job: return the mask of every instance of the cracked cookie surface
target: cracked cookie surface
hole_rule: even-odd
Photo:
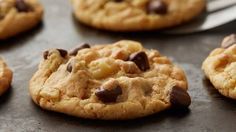
[[[166,28],[176,26],[183,23],[191,20],[198,15],[204,10],[206,1],[204,0],[71,0],[73,6],[75,17],[81,22],[87,25],[89,25],[99,29],[102,29],[116,31],[131,31],[150,30]]]
[[[39,4],[38,0],[0,0],[0,40],[2,39],[6,39],[10,37],[14,36],[22,32],[29,30],[35,26],[41,21],[43,13],[43,9],[41,5]]]
[[[161,55],[157,50],[149,50],[144,48],[139,42],[124,40],[112,44],[98,45],[92,46],[85,44],[76,48],[69,53],[65,50],[61,49],[52,49],[44,52],[43,59],[41,62],[37,71],[31,79],[29,88],[32,98],[36,104],[45,109],[60,112],[79,117],[94,119],[116,120],[123,119],[131,119],[150,115],[172,107],[189,107],[191,100],[187,92],[187,81],[183,70],[172,64],[170,60],[166,57]]]
[[[236,87],[235,89],[236,83],[236,57],[236,35],[232,33],[232,35],[225,37],[221,44],[221,47],[214,49],[210,54],[205,60],[203,63],[202,68],[205,73],[206,76],[220,93],[225,96],[234,99],[236,99]]]
[[[0,58],[0,95],[1,95],[10,87],[12,79],[13,74],[11,70],[9,69],[7,65],[1,57]]]

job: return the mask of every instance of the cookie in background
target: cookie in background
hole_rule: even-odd
[[[221,44],[221,46],[213,50],[205,60],[202,65],[202,68],[206,76],[211,82],[216,89],[223,95],[230,98],[235,99],[236,99],[236,35],[232,34],[224,38]]]
[[[85,24],[99,29],[103,29],[113,31],[135,31],[154,30],[168,28],[176,26],[184,23],[189,21],[193,19],[199,15],[204,11],[206,4],[206,0],[71,0],[75,16],[77,20]]]
[[[12,80],[13,74],[12,72],[2,58],[0,56],[0,95],[1,95],[5,92],[6,92],[9,87],[10,89],[10,87]]]
[[[36,26],[41,20],[43,15],[43,8],[41,4],[39,4],[38,0],[0,0],[0,40],[9,38],[18,34],[29,30]]]

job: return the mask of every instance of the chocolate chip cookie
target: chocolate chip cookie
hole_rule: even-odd
[[[12,79],[13,74],[11,70],[9,69],[7,65],[1,57],[0,58],[0,95],[1,95],[10,87]]]
[[[146,116],[162,111],[169,108],[185,108],[189,106],[191,102],[190,96],[187,92],[187,81],[184,73],[182,69],[172,64],[170,60],[166,57],[161,55],[158,51],[153,49],[149,50],[144,48],[139,42],[124,40],[112,44],[91,46],[88,44],[84,44],[69,52],[62,49],[52,49],[44,52],[42,60],[37,71],[31,79],[29,88],[32,98],[36,104],[45,109],[60,112],[79,117],[95,119],[113,120],[130,119]]]
[[[32,28],[38,24],[41,21],[43,13],[43,9],[42,7],[37,0],[0,0],[0,40],[2,39],[6,39],[10,37],[14,36],[20,33],[28,30]]]
[[[72,0],[73,7],[75,16],[79,21],[87,25],[89,25],[99,29],[102,29],[116,31],[135,31],[150,30],[166,28],[175,26],[191,20],[195,17],[199,15],[205,8],[206,0]]]
[[[225,37],[221,44],[221,47],[214,49],[210,54],[205,60],[203,63],[202,68],[205,73],[206,76],[220,93],[225,96],[234,99],[236,99],[236,87],[235,89],[236,83],[236,57],[236,35],[232,33],[232,35]]]

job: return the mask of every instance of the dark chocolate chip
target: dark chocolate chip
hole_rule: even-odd
[[[122,94],[122,90],[120,86],[118,86],[112,89],[108,89],[100,88],[97,90],[96,90],[95,94],[99,99],[100,100],[105,103],[109,103],[116,102],[118,96]]]
[[[48,58],[49,52],[50,51],[45,51],[43,54],[44,59],[46,60]]]
[[[32,11],[32,8],[29,6],[31,5],[29,5],[23,0],[16,0],[16,5],[15,6],[19,12],[27,12]]]
[[[67,71],[71,73],[73,68],[72,65],[71,61],[67,66]]]
[[[80,45],[71,51],[70,54],[72,56],[76,56],[78,51],[82,49],[89,48],[90,48],[90,45],[86,43],[81,45]]]
[[[236,44],[236,34],[232,34],[228,36],[224,38],[224,39],[221,44],[222,49],[223,48],[227,48],[233,45],[234,44]]]
[[[128,60],[131,61],[132,61],[138,66],[140,70],[145,71],[149,69],[150,69],[148,58],[145,52],[143,51],[139,51],[141,52],[137,52],[130,55]]]
[[[60,53],[60,55],[64,58],[65,58],[68,52],[66,50],[62,49],[57,49]]]
[[[174,86],[171,91],[170,94],[170,101],[173,107],[176,108],[184,108],[188,107],[191,103],[191,99],[189,95],[186,90],[185,90],[182,88],[175,86]]]
[[[124,0],[114,0],[112,1],[118,2],[122,2]]]
[[[168,8],[166,3],[164,2],[162,1],[164,0],[150,0],[150,1],[147,5],[147,13],[150,14],[162,14],[162,15],[167,13],[168,12]]]

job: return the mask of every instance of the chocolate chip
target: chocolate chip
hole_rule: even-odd
[[[120,86],[118,86],[112,89],[108,89],[100,88],[97,90],[96,90],[95,94],[99,99],[100,100],[105,103],[109,103],[116,102],[118,96],[122,94],[122,90]]]
[[[124,0],[114,0],[112,1],[118,2],[122,2]]]
[[[73,68],[71,63],[70,62],[67,66],[67,71],[71,73]]]
[[[82,49],[89,48],[90,48],[90,45],[86,43],[84,44],[83,44],[77,47],[70,52],[71,57],[72,56],[76,56],[78,51]]]
[[[60,55],[64,58],[65,58],[68,52],[66,50],[62,49],[57,49],[60,53]]]
[[[32,11],[32,8],[23,0],[16,0],[16,5],[15,6],[19,12],[27,12]]]
[[[175,86],[172,89],[171,93],[170,91],[170,101],[173,107],[178,108],[184,108],[188,107],[191,103],[191,99],[189,95],[186,90],[185,90],[182,88]]]
[[[222,49],[223,48],[227,48],[233,45],[234,44],[236,44],[236,34],[232,34],[228,36],[224,38],[224,39],[221,44]]]
[[[130,55],[128,60],[131,61],[132,61],[138,66],[140,70],[145,71],[149,69],[150,69],[148,58],[145,52],[143,51],[139,51],[141,52],[137,52]]]
[[[150,14],[166,14],[168,11],[167,5],[164,1],[163,3],[163,0],[150,0],[150,1],[147,5],[147,13]]]
[[[45,51],[43,54],[44,59],[46,60],[48,58],[49,52],[50,51]]]

